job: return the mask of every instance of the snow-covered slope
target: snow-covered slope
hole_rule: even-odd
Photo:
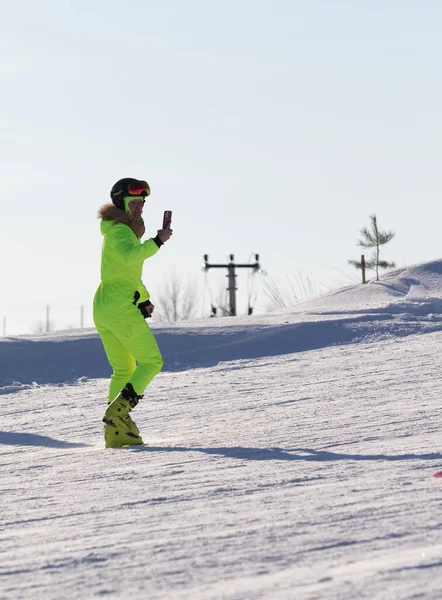
[[[0,429],[0,600],[82,598],[221,600],[278,599],[438,599],[442,597],[442,525],[439,510],[442,480],[432,476],[442,469],[440,441],[440,406],[442,338],[442,261],[406,268],[367,286],[355,286],[270,315],[210,321],[154,328],[165,356],[165,370],[154,380],[134,415],[148,445],[138,449],[104,450],[101,423],[106,395],[108,370],[95,332],[90,331],[8,339],[0,343],[1,424]]]
[[[153,328],[164,357],[164,371],[178,371],[190,368],[216,366],[219,361],[260,358],[300,352],[338,345],[442,330],[442,260],[397,270],[380,281],[348,287],[314,299],[294,307],[259,316],[215,319],[166,326],[153,323]],[[51,334],[0,339],[0,386],[37,383],[57,383],[75,380],[81,377],[109,377],[110,371],[99,337],[93,329],[81,331],[58,332]]]

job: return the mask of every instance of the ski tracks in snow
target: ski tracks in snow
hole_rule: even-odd
[[[2,509],[0,523],[0,597],[51,600],[70,597],[166,598],[213,599],[282,598],[311,599],[440,597],[440,482],[431,476],[442,464],[439,440],[441,335],[414,336],[382,342],[335,347],[277,357],[219,363],[217,367],[159,375],[133,414],[149,446],[114,450],[103,449],[101,418],[105,403],[107,380],[81,381],[73,385],[41,386],[3,395],[0,447]]]

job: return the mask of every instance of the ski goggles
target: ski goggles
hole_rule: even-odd
[[[134,196],[149,196],[151,191],[149,185],[146,181],[141,180],[135,183],[130,183],[128,186],[128,194]]]

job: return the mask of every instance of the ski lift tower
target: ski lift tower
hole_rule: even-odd
[[[249,268],[256,272],[261,270],[259,262],[259,255],[255,253],[255,263],[245,264],[236,264],[234,261],[234,255],[230,253],[230,262],[226,264],[213,264],[209,263],[207,253],[204,256],[204,269],[207,271],[212,268],[227,268],[228,272],[227,276],[228,278],[228,286],[227,290],[229,294],[230,316],[236,316],[236,289],[237,291],[236,282],[236,268]]]

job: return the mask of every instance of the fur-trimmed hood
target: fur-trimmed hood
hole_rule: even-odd
[[[145,234],[145,227],[142,219],[138,219],[113,205],[110,203],[100,207],[98,214],[98,217],[104,221],[113,221],[117,223],[122,223],[130,227],[137,237],[140,238]]]

